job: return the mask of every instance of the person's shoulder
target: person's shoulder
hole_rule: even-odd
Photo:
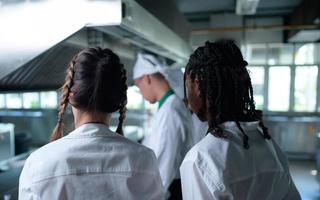
[[[136,142],[130,140],[124,137],[119,138],[119,139],[122,143],[124,145],[123,148],[125,155],[123,156],[126,156],[131,166],[132,171],[136,172],[151,173],[153,174],[157,168],[158,165],[156,157],[153,151],[149,148]]]
[[[137,155],[144,154],[142,155],[148,154],[149,156],[153,154],[152,150],[145,146],[131,140],[122,136],[120,136],[116,138],[121,145],[123,145],[126,150],[131,154],[135,154]]]
[[[220,138],[216,138],[216,137],[210,134],[208,134],[203,138],[189,150],[185,157],[185,161],[188,161],[195,162],[196,165],[220,165],[219,162],[221,162],[228,151],[228,142],[222,141],[225,139]]]
[[[74,164],[80,159],[82,159],[82,163],[87,163],[87,166],[94,168],[95,163],[88,163],[91,160],[85,159],[89,156],[94,157],[97,163],[102,162],[110,162],[114,159],[122,160],[119,170],[137,172],[154,173],[154,169],[157,164],[156,158],[152,150],[142,145],[132,141],[118,134],[115,134],[110,137],[98,137],[91,140],[81,140],[77,139],[73,140],[63,138],[50,143],[40,148],[31,154],[26,161],[27,165],[25,170],[29,173],[32,178],[32,182],[45,179],[47,177],[53,177],[57,176],[61,173],[68,174],[72,170],[77,169],[82,170],[84,166]],[[87,156],[85,158],[81,158],[84,152]]]
[[[174,94],[170,96],[168,100],[170,108],[175,109],[179,108],[183,108],[186,109],[186,107],[182,99],[177,96],[177,95]]]
[[[34,151],[35,152],[32,152],[28,158],[31,161],[36,162],[40,159],[42,160],[46,158],[54,159],[54,155],[58,155],[63,156],[64,154],[62,153],[67,145],[64,145],[65,141],[61,139],[58,139],[58,140],[51,142],[50,142]]]
[[[223,188],[223,182],[221,181],[223,178],[223,171],[221,171],[219,162],[216,158],[220,153],[218,148],[214,148],[216,140],[220,138],[212,138],[215,136],[209,135],[205,137],[190,149],[186,155],[181,165],[180,170],[188,172],[193,168],[192,171],[196,171],[197,176],[201,177],[208,187],[212,190],[215,188]]]
[[[182,118],[185,120],[191,121],[192,119],[191,113],[190,112],[186,106],[182,99],[180,99],[177,95],[173,94],[167,100],[163,106],[163,110],[162,108],[161,111],[164,115],[167,114],[169,118],[169,116],[177,118]]]
[[[56,167],[53,163],[58,159],[63,157],[66,155],[64,151],[65,148],[60,148],[67,145],[57,145],[63,141],[59,140],[56,140],[58,141],[51,142],[41,147],[30,154],[26,160],[23,169],[22,174],[26,174],[30,178],[29,183],[31,184],[39,180],[40,180],[40,178],[49,176],[54,172],[54,168]]]
[[[208,144],[208,135],[202,139],[189,150],[186,155],[184,160],[186,161],[197,162],[201,160],[203,160],[203,158],[207,156],[208,152],[209,147],[210,149],[210,144]]]

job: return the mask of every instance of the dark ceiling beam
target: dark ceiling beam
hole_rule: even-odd
[[[194,29],[193,28],[192,33],[199,33],[226,32],[242,32],[266,30],[288,30],[315,29],[319,29],[320,27],[320,25],[308,24],[302,24],[298,25],[262,25],[256,26],[236,27],[226,27],[216,28],[198,29]]]
[[[281,16],[282,17],[287,15],[291,13],[294,9],[294,7],[283,7],[281,8],[261,8],[257,10],[256,14],[252,15],[248,15],[244,16],[247,18],[266,17],[274,16],[277,17]],[[196,12],[192,12],[184,13],[185,17],[187,18],[189,22],[205,21],[209,21],[210,19],[210,15],[219,14],[235,14],[235,9],[229,9],[227,10],[214,11]]]
[[[294,24],[313,24],[317,25],[316,20],[317,18],[319,22],[320,18],[320,1],[318,0],[305,0],[301,2],[301,3],[293,12],[291,15],[286,18],[285,19],[285,23],[289,25]],[[291,30],[286,32],[285,33],[285,38],[288,39],[294,35],[299,31],[297,30]]]
[[[191,28],[188,22],[183,15],[179,10],[174,0],[163,0],[159,1],[155,0],[136,0],[139,4],[147,10],[153,15],[161,21],[167,26],[181,37],[186,41],[190,40],[189,39]]]
[[[212,15],[219,14],[234,14],[235,11],[231,9],[230,10],[218,11],[210,11],[204,12],[190,13],[186,13],[184,14],[188,21],[192,23],[192,22],[201,21],[208,21],[210,20],[210,16]]]

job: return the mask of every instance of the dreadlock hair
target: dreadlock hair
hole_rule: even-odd
[[[243,135],[243,145],[247,150],[249,147],[249,138],[240,125],[240,121],[258,121],[263,131],[263,137],[267,139],[271,139],[267,129],[262,122],[262,111],[256,110],[253,95],[253,90],[250,77],[246,67],[249,64],[244,60],[240,50],[234,43],[233,41],[227,40],[220,40],[215,42],[211,42],[207,41],[204,46],[198,47],[190,57],[189,61],[186,67],[184,78],[186,81],[186,75],[190,76],[190,77],[193,82],[196,78],[199,82],[200,97],[202,102],[202,105],[206,107],[206,112],[209,128],[208,132],[219,138],[226,138],[228,137],[221,129],[218,125],[227,121],[235,121],[237,126]]]
[[[65,82],[61,89],[60,107],[58,115],[58,122],[52,134],[52,141],[59,139],[63,136],[63,116],[69,102],[74,107],[88,111],[99,111],[105,113],[112,113],[118,110],[120,114],[118,126],[116,132],[123,135],[122,125],[125,118],[127,99],[126,71],[118,56],[109,49],[103,49],[99,47],[94,48],[88,48],[83,50],[74,57],[69,64],[66,75]],[[72,97],[69,93],[73,93]]]

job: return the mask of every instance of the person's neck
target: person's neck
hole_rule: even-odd
[[[107,114],[99,112],[82,112],[78,110],[79,111],[74,112],[74,118],[75,128],[77,128],[84,124],[89,123],[99,123],[104,124],[108,126],[109,126],[110,121],[111,117],[111,114]]]
[[[162,84],[164,85],[159,85],[159,87],[156,93],[156,100],[158,101],[171,89],[169,85],[167,84]]]

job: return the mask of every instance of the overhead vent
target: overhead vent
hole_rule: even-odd
[[[315,42],[320,40],[320,30],[302,30],[297,32],[292,36],[290,37],[288,41],[291,42]]]
[[[287,41],[292,42],[315,42],[319,41],[320,37],[320,1],[318,0],[309,0],[305,1],[302,1],[301,3],[287,19],[287,24],[292,26],[301,27],[296,29],[286,31],[285,33],[285,37]]]
[[[0,88],[3,90],[11,90],[18,88],[22,90],[24,86],[29,90],[36,89],[58,87],[64,75],[65,65],[71,58],[68,56],[60,56],[60,54],[70,55],[85,47],[97,45],[110,48],[120,55],[125,61],[130,71],[136,56],[139,51],[149,51],[172,62],[183,64],[187,61],[191,52],[191,48],[186,40],[136,2],[132,0],[110,0],[106,1],[96,0],[77,0],[59,1],[53,0],[31,1],[26,0],[7,3],[5,0],[0,7]],[[49,74],[40,75],[47,72],[56,69],[58,78],[39,78],[52,75]],[[61,61],[62,65],[57,65],[52,57],[47,55],[53,55],[58,56]],[[14,83],[16,87],[10,88],[10,83],[14,82],[14,77],[18,77],[19,82]],[[66,46],[70,47],[65,49],[68,52],[62,52],[60,48]],[[25,72],[27,77],[22,77]],[[58,81],[53,83],[53,79]]]
[[[255,14],[259,3],[259,0],[237,0],[236,5],[236,14],[241,15],[251,15]]]

